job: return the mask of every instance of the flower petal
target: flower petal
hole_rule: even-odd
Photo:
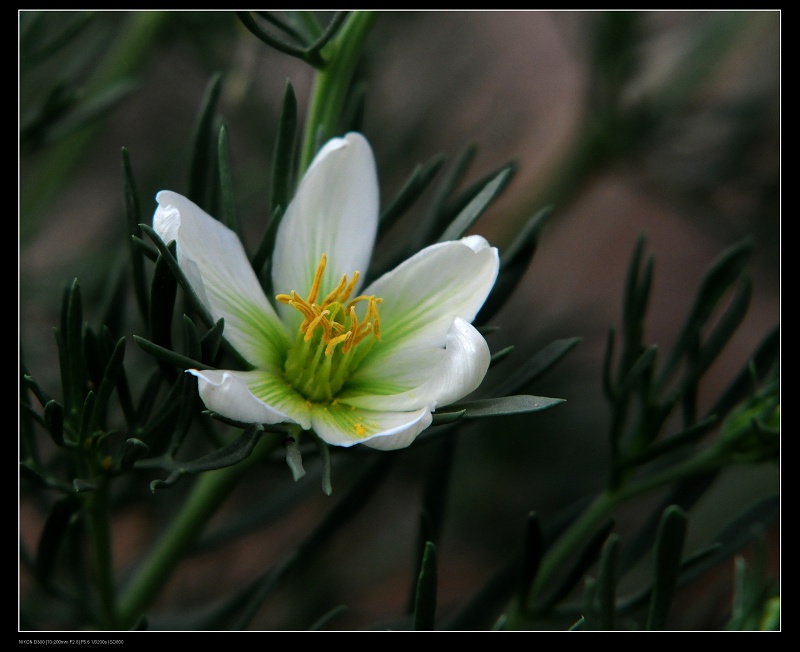
[[[272,424],[286,422],[295,422],[305,429],[311,428],[310,410],[307,402],[278,376],[258,370],[250,371],[202,370],[191,369],[187,371],[198,378],[198,390],[201,398],[207,408],[225,417],[246,423],[265,423]]]
[[[389,394],[386,389],[402,385],[410,376],[402,370],[398,371],[392,361],[381,367],[375,367],[367,381],[349,383],[340,394],[341,400],[357,407],[373,410],[413,410],[425,405],[431,405],[435,408],[445,406],[462,398],[476,389],[484,378],[490,363],[490,351],[484,338],[471,324],[460,318],[455,318],[447,335],[446,349],[420,349],[424,355],[415,356],[414,362],[427,372],[426,381],[408,390]],[[439,356],[432,354],[442,352]]]
[[[214,319],[225,318],[224,336],[247,361],[259,368],[275,368],[282,364],[282,355],[289,343],[285,328],[267,299],[242,246],[236,234],[188,199],[172,191],[160,191],[156,197],[159,204],[153,218],[154,229],[165,242],[176,241],[178,262],[193,288]]]
[[[313,428],[320,438],[332,445],[348,447],[357,444],[362,444],[383,450],[389,450],[407,447],[432,421],[430,406],[408,412],[384,412],[360,409],[337,401],[331,404],[318,404],[314,406],[312,413]]]
[[[384,300],[379,306],[380,318],[381,342],[374,345],[354,375],[353,380],[366,383],[380,379],[388,368],[400,366],[402,359],[415,351],[445,347],[455,317],[471,322],[486,299],[497,277],[499,266],[498,251],[480,236],[470,236],[457,241],[450,241],[429,246],[377,280],[364,290],[365,294],[376,295]]]
[[[316,269],[323,253],[327,255],[327,265],[320,292],[323,297],[338,284],[343,274],[351,276],[354,271],[366,272],[375,240],[379,209],[379,191],[374,158],[368,142],[359,133],[348,133],[345,137],[330,140],[318,153],[300,183],[295,196],[288,207],[277,232],[272,271],[273,285],[276,293],[289,293],[293,290],[305,298],[311,289]],[[300,322],[300,314],[289,306],[279,305],[279,312],[290,323]]]

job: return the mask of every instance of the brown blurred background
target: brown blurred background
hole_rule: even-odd
[[[568,167],[599,92],[592,63],[593,33],[604,12],[382,12],[369,40],[361,73],[367,84],[363,130],[375,149],[384,202],[395,195],[415,165],[445,153],[449,165],[472,143],[478,147],[466,184],[514,159],[520,164],[516,176],[473,229],[502,249],[531,214],[552,201],[555,206],[532,262],[516,293],[491,323],[500,329],[488,339],[493,352],[514,344],[514,356],[490,372],[489,382],[554,339],[581,336],[580,345],[528,392],[567,399],[566,405],[529,417],[485,421],[465,429],[459,438],[439,555],[440,615],[452,613],[518,548],[527,513],[535,509],[545,523],[573,503],[601,489],[606,478],[608,409],[601,392],[601,368],[608,327],[619,324],[625,272],[636,240],[643,233],[656,266],[645,339],[666,351],[678,333],[705,269],[720,252],[750,234],[755,240],[751,269],[755,293],[746,319],[702,384],[701,405],[709,406],[780,316],[780,12],[645,12],[638,21],[635,70],[626,80],[620,101],[628,108],[662,93],[666,111],[623,151],[577,171]],[[266,47],[244,29],[233,14],[182,12],[160,14],[100,13],[85,34],[102,58],[82,63],[87,87],[103,77],[103,52],[136,29],[141,42],[128,72],[138,87],[91,133],[70,143],[75,155],[52,162],[53,147],[20,154],[20,335],[30,373],[56,391],[53,330],[58,320],[62,288],[77,276],[89,302],[103,294],[104,269],[124,251],[125,230],[120,149],[129,149],[146,222],[162,187],[185,193],[192,125],[211,74],[224,73],[219,113],[227,126],[239,218],[254,248],[268,209],[269,166],[285,80],[292,80],[302,118],[312,76],[310,67]],[[421,488],[431,462],[425,445],[399,457],[379,491],[305,573],[288,578],[253,619],[252,629],[303,629],[328,609],[344,603],[349,609],[330,623],[332,630],[388,626],[404,613],[412,568]],[[328,510],[340,479],[335,476],[332,499],[315,490],[270,528],[255,530],[232,546],[208,549],[181,566],[157,605],[162,610],[205,604],[214,594],[229,594],[286,555]],[[691,513],[687,552],[699,547],[741,509],[780,488],[775,464],[728,470]],[[674,629],[716,629],[730,604],[733,562],[696,582],[670,616]],[[154,494],[151,504],[123,512],[114,527],[120,573],[124,574],[171,511],[169,490]],[[217,522],[291,483],[286,467],[276,466],[270,478],[247,478]],[[43,517],[35,504],[22,501],[20,525],[23,543],[35,548]],[[618,529],[624,541],[649,505],[646,499],[619,513]],[[716,45],[696,58],[696,80],[679,66],[703,38]],[[429,191],[410,212],[405,229],[432,198]],[[22,101],[35,77],[20,78]],[[672,83],[680,73],[688,87],[676,89]]]

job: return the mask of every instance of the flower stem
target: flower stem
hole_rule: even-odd
[[[117,624],[116,599],[114,587],[112,547],[109,514],[109,489],[108,484],[105,480],[100,487],[86,494],[86,509],[88,529],[92,544],[92,559],[94,570],[97,595],[98,623],[101,628],[114,629]]]
[[[280,443],[280,437],[265,435],[260,440],[248,458],[236,465],[205,473],[198,478],[194,487],[180,513],[155,546],[130,583],[120,601],[118,623],[125,629],[133,627],[146,609],[155,598],[171,573],[197,539],[207,523],[245,472],[266,458]]]
[[[366,39],[377,17],[377,13],[373,11],[353,11],[347,18],[341,28],[339,33],[323,50],[327,63],[316,75],[311,95],[309,110],[305,128],[299,168],[301,174],[305,171],[316,153],[319,143],[324,142],[333,136],[346,101],[353,75]]]

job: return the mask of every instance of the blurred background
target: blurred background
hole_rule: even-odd
[[[375,150],[384,204],[397,193],[415,166],[445,155],[445,173],[474,144],[476,152],[462,184],[466,186],[514,159],[519,169],[507,187],[473,228],[502,250],[533,213],[552,205],[534,257],[512,297],[490,323],[498,329],[487,338],[493,352],[514,345],[514,353],[489,373],[489,385],[554,339],[580,336],[581,343],[525,393],[567,399],[560,407],[525,417],[484,420],[461,430],[456,446],[439,552],[439,615],[444,620],[518,552],[527,515],[533,510],[548,524],[602,489],[607,475],[609,410],[602,393],[601,372],[608,328],[620,324],[625,274],[636,239],[643,234],[656,265],[645,339],[666,351],[679,332],[706,267],[726,248],[752,236],[753,298],[744,322],[703,381],[699,404],[709,407],[780,316],[780,12],[624,12],[382,12],[368,42],[359,77],[366,85],[362,128]],[[58,324],[62,290],[74,276],[80,280],[89,319],[104,293],[108,271],[126,252],[121,148],[128,148],[141,200],[142,222],[149,222],[158,189],[186,192],[191,134],[207,86],[214,73],[223,73],[219,114],[227,128],[238,216],[252,252],[268,217],[269,167],[286,79],[294,85],[302,125],[313,72],[310,67],[259,42],[231,12],[46,12],[43,29],[53,32],[81,23],[77,34],[50,60],[22,50],[20,60],[19,316],[21,344],[29,371],[46,387],[58,391],[54,326]],[[432,447],[421,442],[395,456],[375,494],[302,573],[289,574],[252,620],[250,629],[302,629],[339,603],[348,607],[327,626],[341,630],[393,627],[405,612],[413,572],[421,492],[437,459]],[[308,476],[294,486],[284,463],[247,477],[222,510],[196,554],[180,566],[153,609],[152,626],[180,629],[168,616],[230,594],[288,555],[329,510],[338,493],[359,470],[362,455],[354,450],[334,470],[332,498],[321,494],[316,460],[307,461]],[[774,463],[726,470],[691,512],[687,553],[701,546],[742,509],[779,490],[779,469]],[[113,530],[119,575],[123,579],[176,507],[184,487],[147,495],[148,475],[142,474],[143,499],[121,509]],[[719,629],[730,609],[733,560],[687,586],[670,615],[670,629]],[[35,549],[44,519],[43,506],[21,494],[21,542]],[[633,502],[615,517],[624,544],[658,496]],[[382,246],[414,231],[414,215],[434,199],[427,191]],[[238,523],[246,511],[256,520],[233,541],[214,541],[214,532]],[[61,97],[64,119],[40,129],[35,118]],[[779,525],[769,531],[771,569],[778,573]],[[272,496],[286,493],[290,509],[271,513]],[[69,123],[95,111],[99,117],[72,131]],[[23,599],[30,580],[21,566],[20,588]],[[468,629],[489,629],[492,620],[475,620]],[[19,22],[23,32],[34,14],[22,11]],[[608,114],[617,116],[619,131],[608,128]]]

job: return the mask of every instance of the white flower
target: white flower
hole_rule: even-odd
[[[210,410],[240,422],[263,423],[295,422],[332,445],[345,446],[361,443],[384,450],[407,447],[432,421],[431,412],[476,390],[488,370],[490,355],[485,339],[471,324],[496,280],[499,264],[498,251],[477,235],[429,246],[361,290],[360,272],[367,269],[375,240],[379,211],[378,186],[372,150],[363,135],[351,133],[328,142],[313,160],[283,218],[276,237],[272,274],[277,309],[268,301],[236,234],[184,197],[171,191],[158,192],[153,227],[165,242],[176,241],[178,263],[214,319],[224,318],[224,337],[254,367],[250,371],[189,369],[198,379],[199,395]]]

